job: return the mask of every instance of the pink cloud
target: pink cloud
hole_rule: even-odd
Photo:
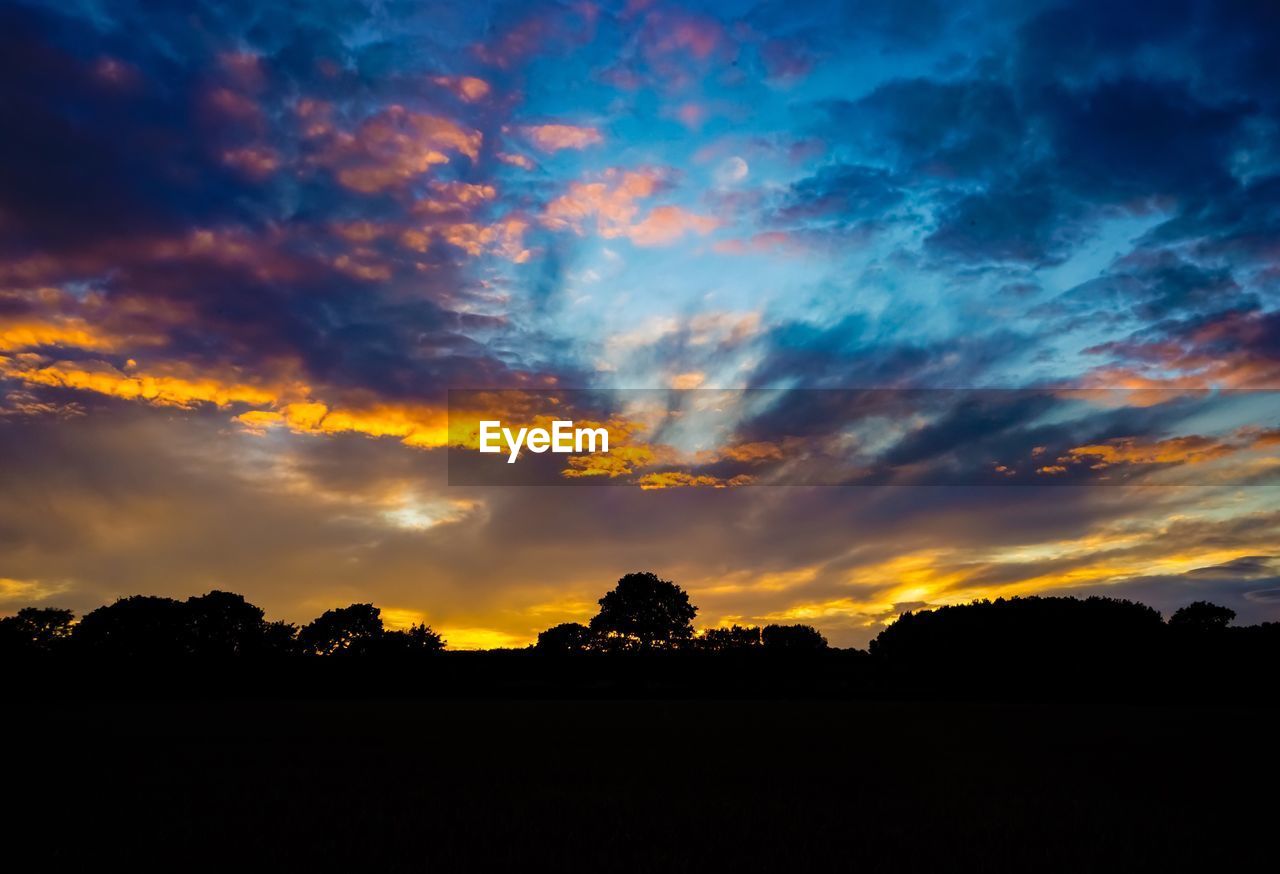
[[[535,55],[555,51],[562,51],[569,47],[584,44],[594,38],[599,9],[595,3],[582,2],[530,15],[491,41],[475,46],[474,51],[483,62],[506,70]]]
[[[243,91],[259,91],[266,85],[266,77],[259,56],[249,52],[229,52],[221,54],[218,58],[219,65],[227,79]]]
[[[231,121],[254,127],[260,127],[264,119],[264,114],[256,101],[249,97],[230,88],[219,87],[210,89],[205,95],[204,100],[205,105],[210,112],[224,120]]]
[[[708,116],[708,109],[700,104],[691,102],[681,105],[675,112],[676,117],[688,128],[692,130],[699,129]]]
[[[712,246],[713,251],[722,254],[738,255],[751,254],[760,254],[797,248],[797,244],[787,232],[781,231],[770,231],[756,234],[746,238],[737,238],[719,241]]]
[[[646,53],[651,56],[678,54],[688,54],[700,60],[705,60],[722,48],[727,47],[727,36],[722,25],[712,18],[679,12],[673,13],[655,11],[649,15],[644,44]]]
[[[247,177],[257,180],[262,180],[274,174],[281,164],[279,153],[265,146],[247,146],[241,148],[226,150],[221,155],[222,162]]]
[[[552,153],[564,149],[574,149],[579,150],[603,142],[603,137],[595,127],[553,123],[521,127],[521,132],[534,146],[543,151]]]
[[[693,213],[676,206],[660,206],[654,208],[645,219],[627,229],[625,234],[638,246],[655,246],[668,244],[691,232],[701,235],[709,233],[718,227],[720,223],[715,217]]]

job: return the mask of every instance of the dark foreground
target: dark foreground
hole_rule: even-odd
[[[109,696],[10,700],[18,735],[6,749],[6,795],[23,800],[7,820],[7,852],[29,846],[51,871],[80,861],[102,871],[110,859],[173,870],[527,871],[538,870],[639,871],[762,870],[974,871],[1237,870],[1273,863],[1277,783],[1276,709],[1199,704],[970,703],[951,701],[577,699],[573,700],[113,699]]]

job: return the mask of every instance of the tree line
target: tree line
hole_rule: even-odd
[[[1177,610],[1166,623],[1153,607],[1117,598],[1028,597],[1000,598],[903,614],[872,641],[868,652],[875,660],[907,670],[981,670],[1009,665],[1011,658],[1039,665],[1085,666],[1103,660],[1132,662],[1170,651],[1166,644],[1265,644],[1266,653],[1280,653],[1280,625],[1272,623],[1244,628],[1232,627],[1233,610],[1200,601]],[[447,642],[425,623],[405,629],[386,629],[378,607],[364,602],[330,610],[302,626],[266,619],[264,611],[237,594],[217,590],[183,600],[138,594],[88,612],[78,622],[70,609],[28,607],[0,620],[0,652],[7,655],[56,653],[165,659],[182,657],[355,656],[418,657],[442,652]],[[648,572],[626,574],[598,602],[600,611],[587,623],[562,623],[540,633],[531,652],[549,655],[680,652],[685,653],[819,653],[830,649],[822,634],[809,625],[735,626],[694,632],[697,609],[681,586]]]

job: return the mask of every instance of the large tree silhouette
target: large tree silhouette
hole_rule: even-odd
[[[376,648],[384,633],[380,609],[370,604],[353,604],[347,607],[329,610],[302,628],[298,635],[299,645],[305,653],[318,655],[367,654]]]
[[[1179,609],[1170,617],[1169,626],[1181,629],[1197,631],[1213,631],[1227,628],[1235,618],[1236,613],[1229,608],[1204,601],[1197,601]]]
[[[280,646],[282,629],[273,629],[274,624],[265,623],[263,610],[247,601],[242,595],[215,590],[205,595],[190,597],[186,603],[186,649],[193,654],[203,656],[225,656],[249,653],[260,653]],[[292,637],[291,626],[287,636]]]
[[[619,579],[616,587],[599,600],[601,610],[591,621],[591,629],[603,637],[607,644],[621,648],[645,650],[674,647],[694,636],[692,622],[698,609],[690,603],[687,593],[673,582],[662,579],[650,572],[628,574]]]
[[[119,599],[112,604],[98,608],[86,614],[74,630],[73,639],[77,647],[109,656],[165,658],[186,654],[187,610],[182,602],[166,597],[138,595]]]
[[[1043,596],[1014,596],[903,614],[871,641],[870,653],[888,666],[934,680],[960,683],[962,678],[997,677],[1006,683],[1046,682],[1048,678],[1120,678],[1117,665],[1134,666],[1150,663],[1164,626],[1159,613],[1148,606],[1124,600],[1093,596],[1085,599]]]
[[[73,642],[79,648],[108,655],[164,657],[179,656],[219,657],[289,652],[293,648],[294,627],[286,623],[265,621],[263,610],[237,594],[216,590],[183,601],[153,596],[133,596],[92,611],[73,629]]]

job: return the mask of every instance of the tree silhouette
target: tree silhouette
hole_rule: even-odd
[[[226,656],[267,650],[268,625],[264,620],[264,611],[249,602],[241,595],[215,590],[205,595],[191,597],[186,602],[185,642],[188,653],[201,656]]]
[[[585,652],[593,647],[595,637],[591,629],[584,625],[572,622],[559,624],[540,633],[537,640],[536,649],[542,653],[556,654]]]
[[[62,645],[70,636],[74,615],[72,611],[64,609],[27,607],[19,610],[15,616],[0,618],[0,651],[11,652],[50,652]]]
[[[371,652],[389,655],[418,655],[436,653],[443,650],[445,643],[440,635],[424,624],[416,624],[405,630],[385,631],[379,643],[370,648]]]
[[[92,610],[75,626],[72,638],[77,647],[107,655],[130,657],[171,657],[185,654],[187,612],[183,603],[170,598],[138,595],[119,599],[115,603]]]
[[[1213,631],[1227,628],[1235,618],[1236,612],[1229,608],[1204,601],[1197,601],[1179,609],[1170,617],[1169,626],[1182,629],[1197,631]]]
[[[316,655],[365,654],[375,649],[385,634],[379,608],[366,603],[326,611],[298,632],[298,642],[303,652]]]
[[[693,636],[692,622],[698,609],[690,603],[687,593],[673,582],[661,579],[651,572],[628,574],[619,579],[616,587],[599,600],[601,610],[590,622],[591,630],[602,636],[607,646],[629,649],[673,648]]]
[[[792,625],[780,625],[772,624],[765,627],[761,633],[762,644],[767,652],[813,652],[827,649],[828,645],[827,640],[814,627],[800,624]]]
[[[747,651],[759,648],[761,644],[761,629],[757,627],[745,627],[734,625],[728,628],[718,628],[706,629],[698,640],[699,649],[709,652]]]
[[[282,621],[265,622],[262,627],[260,636],[253,643],[258,648],[248,647],[241,651],[244,654],[284,655],[296,652],[298,645],[297,641],[298,629],[295,625]]]
[[[892,666],[934,679],[998,675],[1008,682],[1025,682],[1028,675],[1065,677],[1118,676],[1116,665],[1137,665],[1150,658],[1165,627],[1157,610],[1131,601],[1094,596],[1086,598],[1028,596],[945,606],[932,610],[904,613],[871,642],[871,654]]]

